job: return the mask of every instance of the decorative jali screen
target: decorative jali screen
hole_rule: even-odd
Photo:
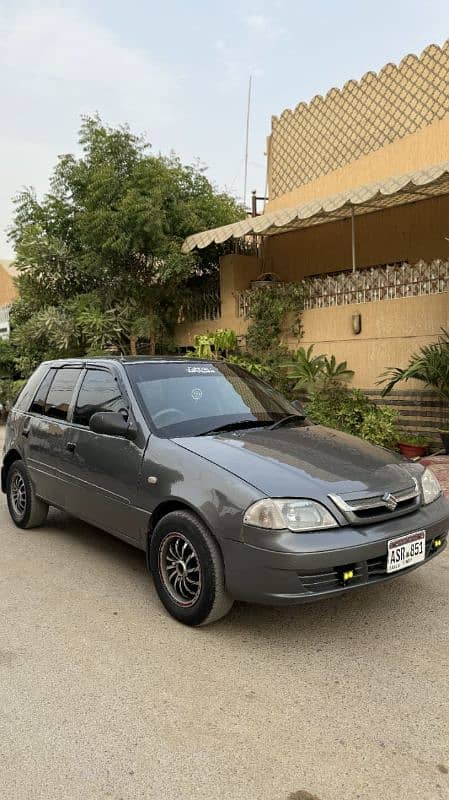
[[[313,276],[302,281],[305,291],[304,309],[326,308],[344,305],[443,293],[448,291],[449,281],[449,260],[435,260],[430,263],[420,261],[413,265],[406,262],[361,269],[355,272],[343,271]],[[244,292],[238,295],[238,317],[248,317],[251,292]]]

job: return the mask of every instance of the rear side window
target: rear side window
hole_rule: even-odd
[[[42,381],[37,391],[29,410],[32,412],[43,414],[45,413],[45,404],[49,388],[53,380],[56,370],[54,369],[50,369]]]
[[[14,402],[14,409],[24,411],[28,411],[33,397],[36,393],[36,391],[48,371],[48,366],[42,363],[34,372],[28,380]]]
[[[73,394],[74,388],[81,372],[81,368],[62,368],[57,371],[47,395],[45,407],[45,415],[51,417],[61,420],[66,420],[68,409],[70,405]]]
[[[127,409],[127,404],[114,377],[108,371],[93,369],[89,369],[85,376],[78,397],[72,422],[87,426],[93,413],[100,412],[121,411]]]

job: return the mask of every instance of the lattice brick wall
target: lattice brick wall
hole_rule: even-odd
[[[276,197],[314,180],[394,141],[419,130],[449,113],[449,40],[441,48],[431,44],[419,57],[407,55],[398,66],[389,63],[377,74],[369,72],[358,82],[351,79],[341,90],[332,88],[325,97],[317,96],[308,104],[302,102],[293,110],[285,110],[281,116],[272,118],[271,155],[271,198]]]

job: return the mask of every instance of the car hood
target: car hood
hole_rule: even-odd
[[[174,440],[177,444],[241,478],[268,496],[279,497],[297,497],[304,496],[314,499],[322,499],[330,494],[361,496],[387,491],[393,492],[410,487],[413,482],[411,473],[421,471],[415,465],[406,467],[404,461],[388,450],[370,444],[356,437],[317,425],[303,425],[270,430],[264,428],[198,437],[178,438]]]

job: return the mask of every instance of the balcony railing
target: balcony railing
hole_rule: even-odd
[[[328,308],[337,306],[443,293],[448,291],[449,281],[449,260],[435,260],[430,263],[420,261],[413,265],[405,262],[360,269],[355,272],[343,271],[315,276],[301,280],[305,290],[304,309]],[[237,312],[239,317],[247,317],[250,310],[251,291],[247,290],[239,294],[237,300]]]

